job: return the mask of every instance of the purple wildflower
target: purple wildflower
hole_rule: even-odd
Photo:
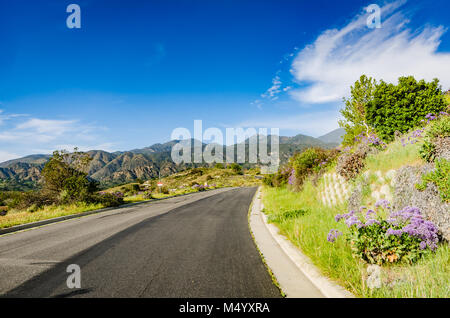
[[[402,230],[395,230],[391,228],[389,228],[386,232],[386,236],[390,236],[392,235],[396,236],[400,236],[404,233],[403,232]]]
[[[289,179],[288,178],[288,183],[289,185],[293,185],[295,181],[295,169],[292,168],[290,172]]]
[[[365,226],[370,226],[374,224],[376,224],[380,225],[380,222],[378,220],[374,219],[370,219],[366,222]]]
[[[350,217],[346,219],[345,223],[349,228],[354,225],[358,225],[357,226],[361,225],[361,221],[355,216],[350,216]]]
[[[332,229],[327,236],[327,239],[330,243],[334,243],[337,238],[342,235],[342,232],[339,231],[335,229]]]
[[[381,200],[380,200],[375,203],[375,207],[382,207],[386,209],[390,209],[390,202],[387,200],[383,199]]]
[[[376,214],[376,212],[374,210],[370,209],[369,209],[366,214],[366,218],[367,216],[369,218],[372,214]]]

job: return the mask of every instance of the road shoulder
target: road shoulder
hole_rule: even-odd
[[[256,191],[249,217],[250,228],[253,234],[256,244],[284,293],[290,298],[348,298],[354,296],[343,288],[322,275],[319,271],[305,255],[289,241],[283,236],[279,234],[278,228],[272,224],[268,224],[266,215],[262,212],[263,206],[261,200],[261,187]]]

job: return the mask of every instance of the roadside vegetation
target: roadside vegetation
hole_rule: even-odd
[[[0,228],[5,228],[17,225],[110,207],[115,207],[125,204],[164,198],[225,187],[255,186],[260,184],[259,168],[244,170],[240,165],[234,164],[227,166],[219,164],[210,168],[195,168],[186,170],[158,180],[138,180],[134,183],[127,184],[104,190],[100,190],[98,182],[88,177],[86,170],[91,159],[88,155],[75,149],[75,152],[55,151],[52,157],[45,166],[42,172],[42,180],[39,190],[23,192],[19,191],[6,191],[0,192]],[[157,186],[158,181],[162,183],[161,187]]]
[[[264,211],[272,222],[278,226],[283,234],[304,252],[323,273],[359,297],[450,297],[450,260],[447,217],[450,186],[449,175],[449,156],[450,122],[448,112],[448,97],[443,94],[437,80],[429,83],[409,77],[400,78],[398,84],[378,83],[373,79],[362,76],[351,89],[351,97],[344,100],[341,125],[346,131],[342,146],[332,151],[312,148],[293,156],[288,163],[275,174],[265,177],[263,195]],[[434,200],[433,209],[429,208],[427,200]]]

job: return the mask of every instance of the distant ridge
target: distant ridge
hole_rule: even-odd
[[[339,128],[337,129],[332,131],[322,136],[318,137],[318,139],[326,143],[333,143],[338,145],[341,144],[343,136],[345,135],[345,129],[343,128]]]
[[[145,180],[158,177],[159,175],[166,176],[187,168],[207,165],[206,163],[200,164],[183,164],[177,165],[171,159],[171,152],[173,145],[179,141],[170,141],[164,144],[159,143],[140,149],[136,149],[128,151],[111,153],[99,150],[93,150],[86,152],[93,158],[88,172],[89,176],[99,181],[105,186],[109,186],[132,181],[139,179]],[[0,179],[7,180],[14,180],[15,182],[28,181],[35,181],[39,180],[41,170],[51,155],[37,154],[0,163]],[[294,153],[302,151],[310,147],[319,147],[327,149],[336,147],[340,142],[342,131],[338,129],[318,138],[300,134],[292,137],[280,137],[280,159],[281,163],[285,163]],[[246,141],[246,154],[248,154],[248,138]],[[245,163],[244,167],[251,167],[251,164]],[[223,147],[225,149],[233,146]],[[207,146],[203,143],[203,147]]]

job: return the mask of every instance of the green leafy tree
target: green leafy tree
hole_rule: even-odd
[[[43,183],[43,187],[42,191],[47,194],[55,197],[59,197],[63,202],[74,201],[85,201],[89,200],[89,196],[93,193],[98,190],[98,182],[95,181],[89,178],[86,172],[92,159],[87,153],[79,152],[77,148],[71,153],[65,151],[55,151],[50,159],[42,170]]]
[[[379,137],[386,141],[392,141],[396,132],[405,133],[416,126],[420,125],[420,121],[424,119],[426,115],[430,113],[437,114],[441,111],[444,111],[446,107],[443,94],[438,79],[434,79],[431,83],[424,80],[416,81],[412,75],[408,77],[400,77],[398,81],[398,85],[390,84],[383,81],[376,85],[372,100],[366,106],[366,115],[367,124],[375,129]]]
[[[363,74],[357,82],[351,87],[351,97],[343,99],[345,106],[340,111],[344,119],[339,121],[340,127],[344,128],[346,132],[343,138],[343,145],[351,145],[355,143],[355,137],[363,133],[367,136],[373,131],[368,124],[366,118],[366,107],[373,99],[376,86],[376,81],[370,77]]]

